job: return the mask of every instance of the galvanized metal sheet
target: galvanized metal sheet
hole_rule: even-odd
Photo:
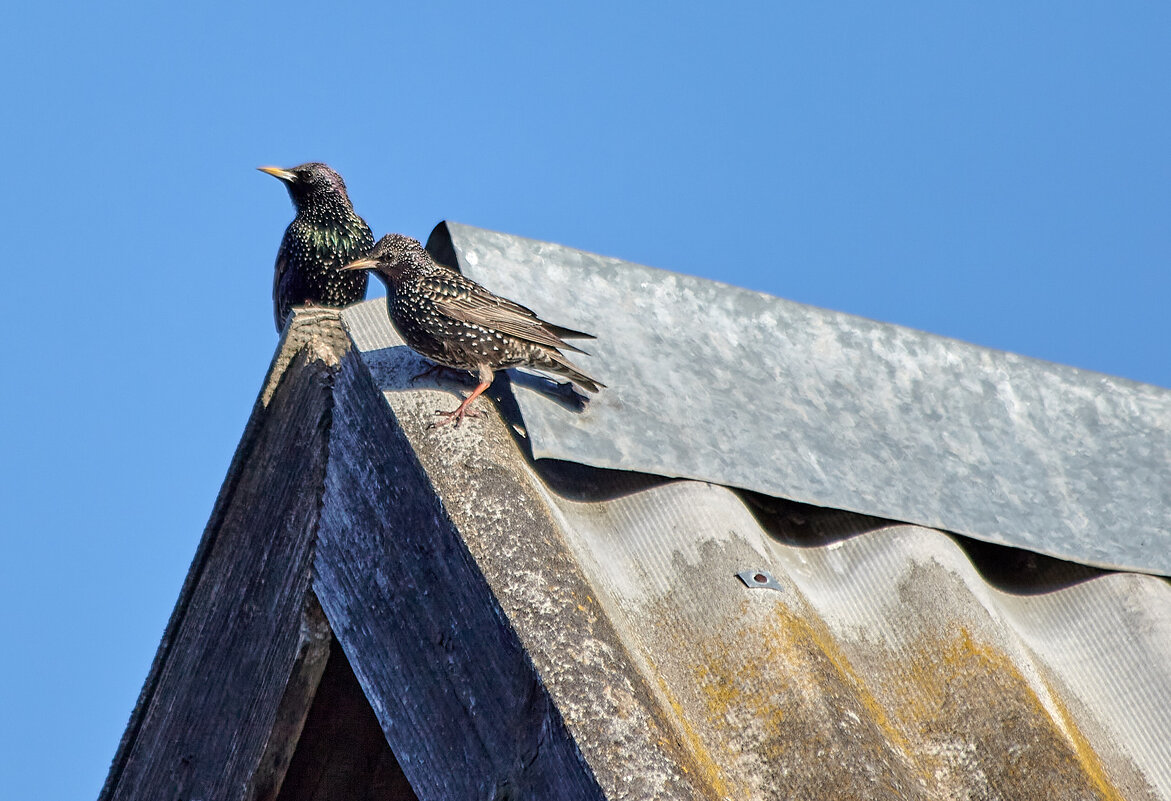
[[[460,269],[495,291],[528,305],[548,320],[598,334],[579,363],[609,387],[576,414],[525,384],[514,387],[535,454],[597,466],[701,479],[810,503],[930,526],[1089,564],[1171,574],[1171,391],[1041,361],[555,245],[446,222]]]

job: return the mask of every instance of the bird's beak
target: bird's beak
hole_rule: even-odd
[[[377,259],[365,258],[351,262],[340,269],[344,271],[363,270],[373,268],[377,266]]]
[[[281,168],[270,166],[264,166],[256,168],[260,171],[266,173],[286,182],[290,182],[294,181],[296,177],[294,173]]]

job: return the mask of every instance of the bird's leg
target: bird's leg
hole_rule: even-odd
[[[412,384],[423,378],[430,377],[444,370],[444,366],[437,363],[432,363],[422,371],[412,376],[408,381]]]
[[[457,428],[465,417],[473,417],[481,415],[479,411],[467,409],[469,405],[490,386],[491,381],[482,380],[471,394],[465,399],[460,404],[455,410],[447,412],[440,410],[436,410],[435,414],[441,416],[442,419],[431,423],[427,428],[436,428],[454,421]]]
[[[422,371],[412,377],[408,382],[412,384],[423,378],[430,377],[440,373],[457,374],[462,383],[467,383],[466,378],[466,371],[444,365],[437,363],[433,363]]]

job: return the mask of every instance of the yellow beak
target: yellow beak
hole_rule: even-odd
[[[344,271],[370,269],[377,266],[377,259],[365,258],[363,259],[356,260],[340,268]]]
[[[296,179],[295,174],[287,170],[281,168],[270,166],[257,167],[258,170],[273,176],[283,181],[290,182]]]

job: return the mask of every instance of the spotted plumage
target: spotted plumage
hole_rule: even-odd
[[[391,320],[411,348],[442,366],[477,373],[479,385],[453,412],[436,412],[443,417],[434,426],[476,415],[467,406],[489,386],[496,370],[513,366],[524,366],[566,377],[590,393],[605,386],[578,369],[566,359],[561,350],[585,352],[563,341],[567,338],[595,338],[589,334],[547,323],[526,307],[496,295],[456,271],[436,263],[418,241],[399,234],[390,234],[379,240],[367,257],[347,265],[346,270],[371,269],[387,286],[387,307]]]
[[[344,265],[367,254],[374,243],[372,232],[364,220],[354,212],[343,180],[340,175],[325,164],[308,163],[292,168],[262,167],[258,169],[279,179],[285,184],[296,210],[296,216],[285,231],[275,263],[273,290],[274,313],[277,330],[282,331],[294,305],[315,305],[339,308],[362,300],[365,296],[368,280],[366,273],[342,272]]]

